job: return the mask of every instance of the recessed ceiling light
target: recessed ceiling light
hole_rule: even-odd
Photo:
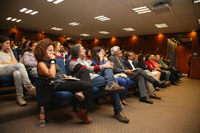
[[[44,33],[44,31],[41,32]]]
[[[164,28],[169,27],[164,23],[162,24],[156,24],[154,25],[158,28]]]
[[[51,29],[59,31],[64,29],[61,28],[53,27]]]
[[[19,19],[15,22],[21,22],[23,20]]]
[[[5,20],[11,20],[12,18],[13,17],[9,17]]]
[[[135,31],[135,29],[131,28],[123,28],[123,30],[128,31]]]
[[[79,34],[82,36],[89,36],[91,35],[87,34],[83,33],[85,34]]]
[[[82,24],[75,22],[71,22],[73,23],[69,23],[69,25],[74,26],[82,26]]]
[[[110,34],[110,32],[104,31],[99,31],[99,33],[104,34]]]
[[[151,12],[151,10],[146,6],[142,6],[144,7],[133,8],[132,10],[136,12],[137,14],[141,14],[149,12]]]
[[[35,11],[30,14],[33,15],[34,15],[38,13],[38,11]]]
[[[14,21],[18,19],[17,18],[14,18],[10,21]]]
[[[33,10],[29,10],[25,12],[27,14],[31,13]]]
[[[196,3],[199,3],[200,1],[200,0],[193,0],[195,4]]]
[[[70,40],[71,38],[72,37],[67,37],[66,40]]]
[[[65,0],[57,0],[52,3],[57,4]]]
[[[19,11],[22,12],[23,12],[27,10],[27,8],[23,8]]]
[[[106,17],[103,15],[95,17],[94,18],[100,21],[104,21],[112,19],[107,17]]]

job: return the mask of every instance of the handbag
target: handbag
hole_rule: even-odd
[[[119,74],[115,74],[114,77],[117,78],[125,78],[123,79],[127,78],[127,75],[123,73],[117,73]]]

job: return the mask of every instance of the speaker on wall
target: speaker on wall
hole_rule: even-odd
[[[200,45],[200,29],[198,30],[197,31],[197,35],[199,43]]]

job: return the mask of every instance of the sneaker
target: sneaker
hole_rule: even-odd
[[[34,86],[32,86],[29,90],[27,86],[26,88],[27,90],[29,95],[31,95],[35,97],[36,97],[36,90]]]
[[[109,92],[110,93],[121,93],[125,91],[125,88],[121,86],[117,85],[119,84],[114,82],[110,84],[105,87],[105,90]]]
[[[26,105],[26,101],[24,100],[23,96],[17,96],[17,98],[16,102],[21,106],[25,106]]]
[[[119,112],[121,113],[114,113],[114,117],[118,119],[120,122],[127,123],[129,122],[129,119],[125,116],[123,112]]]
[[[81,91],[79,92],[75,92],[74,94],[79,101],[83,101],[85,98],[82,92]]]
[[[89,117],[89,113],[87,112],[88,113],[83,113],[80,111],[76,113],[76,117],[79,119],[80,119],[85,123],[89,124],[93,122],[93,120]]]

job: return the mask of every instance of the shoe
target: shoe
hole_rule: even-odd
[[[129,123],[129,119],[125,116],[123,112],[119,112],[121,113],[114,113],[114,117],[116,118],[121,122],[125,123]]]
[[[160,82],[155,81],[153,84],[154,87],[156,87],[154,88],[159,87],[165,84],[165,81],[158,81]]]
[[[105,87],[105,90],[109,92],[110,93],[121,93],[125,91],[125,88],[121,86],[117,85],[119,84],[114,82],[110,84]]]
[[[36,90],[34,86],[32,86],[29,90],[27,86],[26,88],[27,90],[29,95],[31,95],[35,97],[36,97]]]
[[[155,88],[155,91],[160,91],[159,87],[158,89],[156,88]]]
[[[120,100],[121,107],[123,108],[124,106]]]
[[[89,124],[93,122],[93,120],[89,117],[89,113],[87,112],[88,113],[83,113],[80,111],[76,113],[76,117],[81,120],[85,123]]]
[[[131,105],[125,102],[123,102],[121,103],[125,106],[129,106]]]
[[[24,100],[23,96],[17,96],[17,98],[16,102],[21,106],[26,106],[27,105],[25,100]]]
[[[153,102],[147,99],[145,98],[147,97],[140,97],[139,101],[141,102],[150,103],[148,104],[153,104]]]
[[[179,85],[174,82],[171,82],[172,85],[178,86]]]
[[[81,91],[79,92],[75,92],[74,94],[79,101],[83,101],[85,98],[82,92]]]
[[[162,98],[155,95],[149,95],[149,98],[160,99]]]

